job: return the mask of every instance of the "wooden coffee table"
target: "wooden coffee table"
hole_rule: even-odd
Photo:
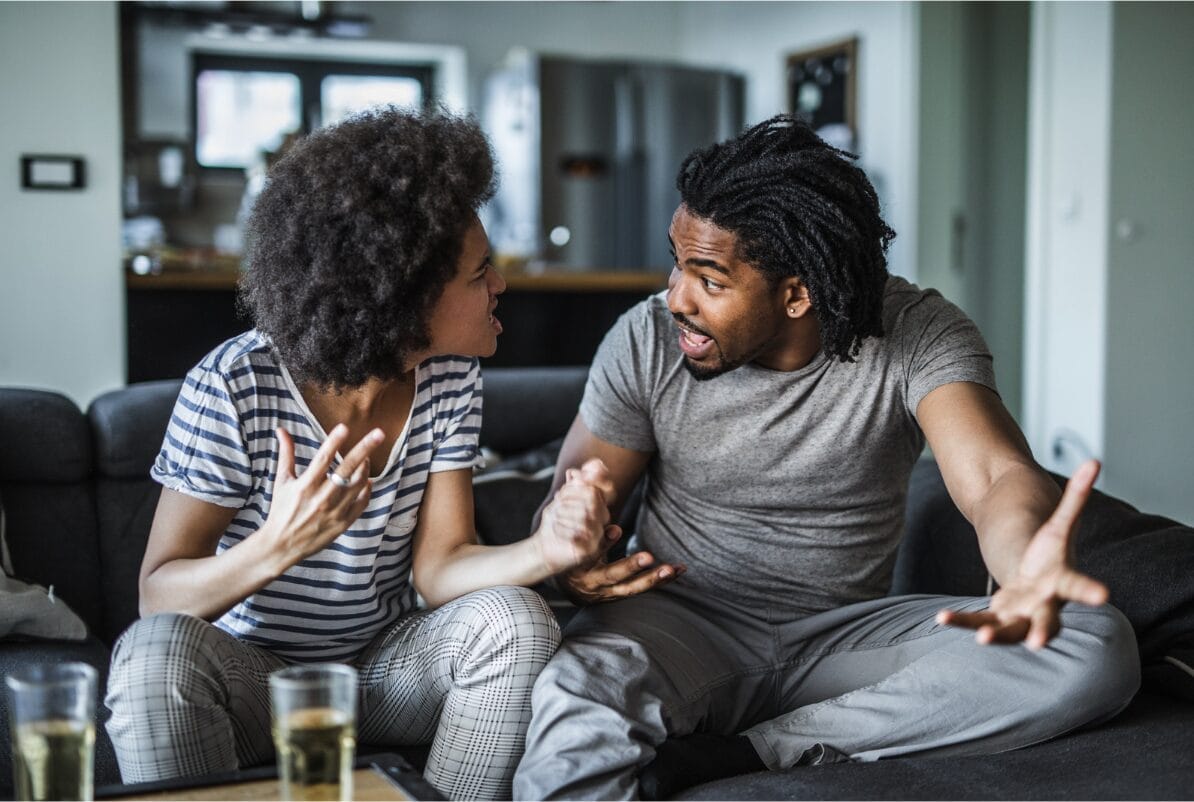
[[[264,766],[230,773],[160,782],[106,786],[96,789],[95,799],[130,800],[251,800],[280,800],[280,789],[275,766]],[[442,798],[401,755],[386,754],[358,757],[354,774],[354,800],[379,800],[393,802],[404,802],[408,800],[437,800]]]

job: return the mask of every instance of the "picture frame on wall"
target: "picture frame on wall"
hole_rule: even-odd
[[[859,143],[856,104],[856,80],[858,60],[858,37],[852,37],[822,46],[790,53],[786,60],[786,83],[789,113],[808,122],[829,144],[852,153],[858,153]]]

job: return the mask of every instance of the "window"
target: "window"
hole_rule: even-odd
[[[193,60],[193,125],[196,162],[202,167],[243,169],[254,163],[261,151],[275,150],[287,134],[294,132],[307,133],[316,128],[342,120],[351,113],[380,104],[392,104],[414,109],[427,108],[431,102],[432,67],[427,66],[244,57],[195,53]]]

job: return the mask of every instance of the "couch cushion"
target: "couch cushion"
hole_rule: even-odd
[[[893,577],[892,595],[920,593],[960,596],[986,595],[988,574],[982,559],[974,529],[955,506],[947,491],[935,461],[925,459],[917,462],[911,474],[905,513],[905,534],[897,554]]]
[[[487,368],[482,372],[484,405],[480,444],[505,456],[516,454],[547,443],[565,434],[576,415],[587,377],[587,368]]]
[[[89,405],[88,416],[94,438],[98,473],[95,489],[98,513],[99,548],[105,595],[103,627],[98,633],[110,645],[128,625],[138,618],[138,576],[161,487],[149,478],[150,468],[158,453],[181,385],[180,379],[136,384],[98,397]]]
[[[95,446],[97,468],[100,476],[121,479],[147,479],[150,469],[160,450],[170,416],[182,384],[181,380],[168,380],[136,384],[101,395],[92,402],[87,413]]]
[[[897,758],[867,763],[843,763],[750,774],[697,786],[680,795],[681,799],[847,800],[1082,799],[1184,799],[1190,797],[1190,755],[1194,753],[1194,704],[1142,693],[1125,711],[1109,723],[1028,748],[987,756]]]
[[[63,395],[54,392],[14,388],[0,388],[0,481],[32,483],[74,483],[90,478],[92,464],[91,442],[85,421],[76,405]]]
[[[1194,529],[1162,517],[1143,513],[1123,501],[1094,490],[1085,506],[1074,541],[1076,567],[1108,585],[1111,603],[1123,612],[1135,629],[1143,663],[1162,666],[1145,672],[1145,684],[1181,696],[1194,696],[1194,678],[1165,657],[1194,653]],[[985,572],[973,528],[954,507],[936,465],[927,459],[914,467],[906,519],[906,533],[896,564],[892,593],[945,593],[953,595],[981,595],[985,593]],[[1054,481],[1062,488],[1067,479],[1052,473]]]
[[[90,468],[92,451],[86,420],[76,406],[63,395],[46,391],[0,388],[0,495],[4,497],[7,545],[11,554],[13,571],[17,578],[46,587],[54,586],[56,595],[78,613],[92,631],[99,631],[102,623],[102,600],[95,504]]]

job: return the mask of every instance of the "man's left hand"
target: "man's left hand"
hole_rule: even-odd
[[[1004,585],[992,596],[989,609],[972,613],[943,610],[937,616],[937,623],[975,629],[977,641],[984,644],[1025,642],[1032,649],[1041,649],[1060,630],[1060,609],[1066,602],[1073,601],[1093,606],[1107,602],[1108,590],[1103,584],[1075,570],[1070,561],[1070,543],[1077,527],[1078,520],[1100,470],[1099,462],[1090,460],[1079,467],[1068,482],[1056,510],[1034,535],[1023,555],[1015,577]]]

